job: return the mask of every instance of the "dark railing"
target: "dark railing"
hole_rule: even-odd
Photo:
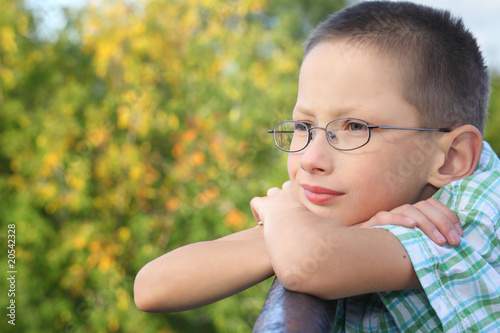
[[[275,278],[259,315],[253,329],[253,333],[297,333],[301,332],[314,333],[318,333],[329,332],[331,327],[337,304],[336,300],[330,301],[326,301],[310,295],[290,291],[284,288],[276,277]]]

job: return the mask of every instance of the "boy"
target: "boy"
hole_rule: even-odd
[[[192,244],[170,252],[146,265],[137,276],[134,288],[136,304],[146,311],[178,311],[204,305],[235,293],[261,281],[275,273],[286,288],[328,299],[347,298],[338,306],[337,330],[446,330],[493,327],[499,313],[498,251],[498,235],[492,233],[483,245],[468,239],[488,227],[498,230],[498,159],[493,159],[487,168],[494,168],[492,199],[480,208],[493,221],[489,226],[476,214],[461,221],[468,229],[456,253],[462,249],[479,261],[487,274],[483,282],[480,274],[464,272],[458,276],[475,276],[471,286],[480,288],[477,313],[459,308],[458,316],[449,308],[450,315],[433,310],[436,300],[448,299],[448,295],[425,296],[429,283],[414,260],[413,244],[423,244],[438,254],[432,257],[434,262],[454,251],[452,247],[434,247],[420,231],[401,227],[388,227],[390,233],[380,228],[349,228],[382,224],[408,225],[408,217],[436,241],[443,244],[443,235],[433,232],[435,222],[451,244],[460,243],[461,230],[452,228],[453,219],[437,200],[429,198],[442,188],[438,194],[449,193],[451,207],[461,201],[453,187],[456,181],[472,175],[481,156],[484,121],[488,95],[487,76],[475,43],[462,27],[445,15],[408,3],[368,2],[346,9],[320,26],[309,40],[301,70],[291,145],[286,144],[285,134],[276,127],[274,133],[280,148],[291,151],[288,162],[290,181],[281,189],[270,189],[266,198],[255,198],[251,204],[255,217],[265,225],[212,241]],[[419,47],[430,39],[428,25],[435,35],[457,37],[460,51],[466,39],[466,49],[473,55],[459,54],[458,60],[442,58],[432,67],[421,53],[434,51],[433,46]],[[458,295],[462,291],[451,267],[443,281],[456,289]],[[458,46],[433,45],[443,47],[442,56],[452,56]],[[447,116],[435,115],[436,109],[448,112]],[[470,297],[463,300],[466,308],[470,302]],[[407,316],[414,311],[417,318]],[[465,206],[459,212],[471,210]],[[475,117],[469,118],[472,109]]]
[[[289,155],[288,168],[295,198],[285,185],[283,191],[273,190],[266,199],[254,199],[252,204],[257,220],[264,220],[264,233],[275,271],[286,288],[330,299],[366,294],[339,301],[335,325],[336,331],[409,331],[484,332],[498,330],[500,322],[500,250],[499,246],[500,176],[499,161],[486,142],[482,147],[481,133],[484,127],[488,96],[488,80],[481,56],[474,40],[460,22],[449,18],[450,14],[407,3],[368,2],[341,11],[319,26],[308,41],[299,83],[299,96],[294,112],[295,127],[293,141],[289,144],[281,131],[275,129],[276,142],[282,149],[295,151],[307,145],[306,149]],[[356,221],[374,213],[377,206],[387,210],[404,202],[412,203],[432,196],[447,204],[460,218],[465,234],[458,248],[436,246],[417,229],[386,227],[401,243],[379,240],[373,230],[366,231],[366,240],[360,235],[350,235],[347,239],[355,245],[349,246],[334,236],[334,226],[301,212],[298,202],[319,216],[342,221]],[[453,129],[448,133],[422,131],[410,134],[406,131],[369,129],[367,124],[356,120],[328,122],[334,118],[359,117],[370,124],[381,125]],[[326,251],[333,253],[328,256],[303,245],[313,241],[317,237],[330,237]],[[405,264],[388,253],[398,253],[397,244],[405,247],[413,266],[410,272],[404,270]],[[413,172],[400,173],[403,161],[411,161],[411,154],[404,156],[404,151],[412,151],[414,156]],[[313,127],[326,125],[327,137]],[[372,191],[362,191],[368,185]]]

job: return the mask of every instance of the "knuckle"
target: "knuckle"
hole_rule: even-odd
[[[434,198],[430,198],[426,200],[426,203],[429,205],[431,205],[439,209],[446,206],[438,200]]]
[[[380,211],[374,215],[373,220],[377,225],[381,225],[384,224],[385,219],[390,215],[390,213],[386,211]]]
[[[413,205],[409,204],[405,204],[403,205],[399,208],[403,211],[408,211],[413,209],[416,207],[413,207],[417,204]]]
[[[274,192],[279,189],[275,187],[270,188],[267,192],[268,197],[269,196]]]
[[[250,205],[253,206],[257,204],[261,198],[262,197],[255,197],[250,200]]]
[[[431,204],[436,205],[443,205],[438,199],[434,198],[428,198],[426,201]]]
[[[429,202],[426,201],[428,200],[423,200],[425,201],[420,201],[414,204],[415,207],[418,208],[423,208],[428,207],[429,203]]]

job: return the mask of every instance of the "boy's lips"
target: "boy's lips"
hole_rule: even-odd
[[[301,185],[304,190],[305,197],[311,202],[317,204],[321,204],[335,199],[339,197],[345,193],[335,191],[325,188],[317,186],[305,185]]]

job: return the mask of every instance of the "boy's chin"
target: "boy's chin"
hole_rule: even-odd
[[[346,215],[345,213],[337,213],[330,208],[332,207],[324,207],[312,206],[305,204],[306,208],[315,214],[319,216],[332,221],[346,227],[350,227],[364,222],[369,219],[365,220],[358,216],[353,216],[350,214]]]

